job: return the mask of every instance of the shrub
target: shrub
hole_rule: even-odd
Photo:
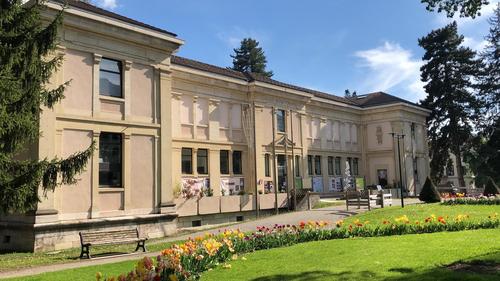
[[[428,176],[421,191],[419,195],[419,199],[424,202],[427,203],[431,203],[440,202],[441,198],[439,193],[435,185],[434,185],[429,177]]]
[[[500,191],[497,185],[496,185],[491,177],[489,177],[488,181],[485,187],[484,194],[486,196],[495,195],[500,193]]]

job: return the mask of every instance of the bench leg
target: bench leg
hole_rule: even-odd
[[[146,252],[145,244],[145,240],[141,241],[140,240],[137,244],[135,251],[137,251],[142,248],[143,252]]]
[[[80,259],[82,259],[86,254],[87,259],[90,259],[91,257],[89,253],[89,246],[87,245],[83,245],[81,250]]]

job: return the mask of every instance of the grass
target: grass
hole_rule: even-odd
[[[435,204],[422,204],[408,205],[403,208],[397,206],[377,209],[344,219],[344,222],[348,224],[353,222],[356,218],[362,222],[369,221],[370,224],[382,224],[384,220],[392,220],[397,217],[405,215],[412,221],[415,220],[423,220],[433,214],[444,217],[449,216],[451,219],[455,217],[459,214],[468,214],[471,220],[478,220],[487,218],[490,215],[496,212],[500,212],[499,206],[491,205],[462,205],[448,206],[437,203]]]
[[[445,232],[430,234],[413,235],[322,241],[299,244],[291,247],[259,251],[245,255],[246,261],[240,259],[231,262],[231,269],[226,269],[219,267],[202,275],[202,280],[241,280],[264,281],[293,280],[397,280],[500,280],[500,273],[493,274],[452,271],[442,266],[461,261],[489,261],[496,264],[500,264],[500,229],[490,229],[458,232]]]
[[[323,208],[336,206],[340,206],[345,205],[345,201],[319,201],[311,208],[314,209],[318,209]]]
[[[25,253],[6,253],[0,255],[0,272],[18,269],[33,267],[44,265],[48,265],[64,263],[75,262],[79,260],[80,248],[73,248],[64,250],[49,252]],[[132,253],[136,246],[136,242],[132,244],[111,245],[91,247],[91,255],[96,256],[106,253]],[[173,242],[161,242],[161,239],[152,239],[146,243],[147,250],[153,252],[162,250],[170,246]]]

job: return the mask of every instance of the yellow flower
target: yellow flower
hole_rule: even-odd
[[[231,269],[232,265],[231,267],[231,264],[224,264],[222,267],[225,269]]]
[[[242,257],[241,260],[246,261],[248,259],[246,257]]]
[[[96,272],[96,280],[99,281],[103,276],[101,272]]]
[[[238,255],[237,254],[233,254],[232,256],[232,260],[237,260],[238,259]]]
[[[170,281],[178,281],[178,279],[176,275],[175,274],[171,274],[168,276]]]

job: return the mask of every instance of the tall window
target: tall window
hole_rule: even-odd
[[[327,160],[328,164],[328,175],[334,175],[334,157],[330,156],[329,155]]]
[[[341,157],[335,157],[335,175],[341,175]]]
[[[299,155],[296,155],[295,158],[295,175],[296,177],[300,177],[301,173],[300,175],[300,161],[301,159]]]
[[[229,151],[227,150],[221,150],[220,153],[220,173],[223,174],[229,174]]]
[[[182,173],[185,174],[192,174],[192,149],[190,148],[182,148],[181,162]]]
[[[118,133],[107,133],[101,132],[99,139],[99,185],[105,187],[122,187],[122,135]]]
[[[265,163],[264,163],[265,165],[265,175],[266,177],[270,177],[270,156],[269,154],[265,154],[265,159],[264,157]]]
[[[233,151],[233,155],[232,153],[233,159],[232,158],[233,167],[233,174],[242,174],[242,152],[240,151]]]
[[[309,155],[307,156],[308,160],[308,173],[309,175],[313,175],[313,156],[311,155]]]
[[[316,155],[314,159],[314,164],[315,162],[314,169],[315,175],[321,175],[321,156],[317,155]]]
[[[353,158],[353,168],[352,166],[353,171],[353,175],[359,175],[359,159],[357,158]]]
[[[197,170],[198,174],[208,174],[208,150],[206,149],[198,149],[197,152]]]
[[[100,63],[99,80],[100,95],[106,96],[117,97],[122,97],[122,63],[119,61],[103,58]]]
[[[277,128],[278,132],[285,132],[286,124],[285,119],[286,119],[285,115],[285,111],[283,110],[277,110],[276,114],[277,124]]]

